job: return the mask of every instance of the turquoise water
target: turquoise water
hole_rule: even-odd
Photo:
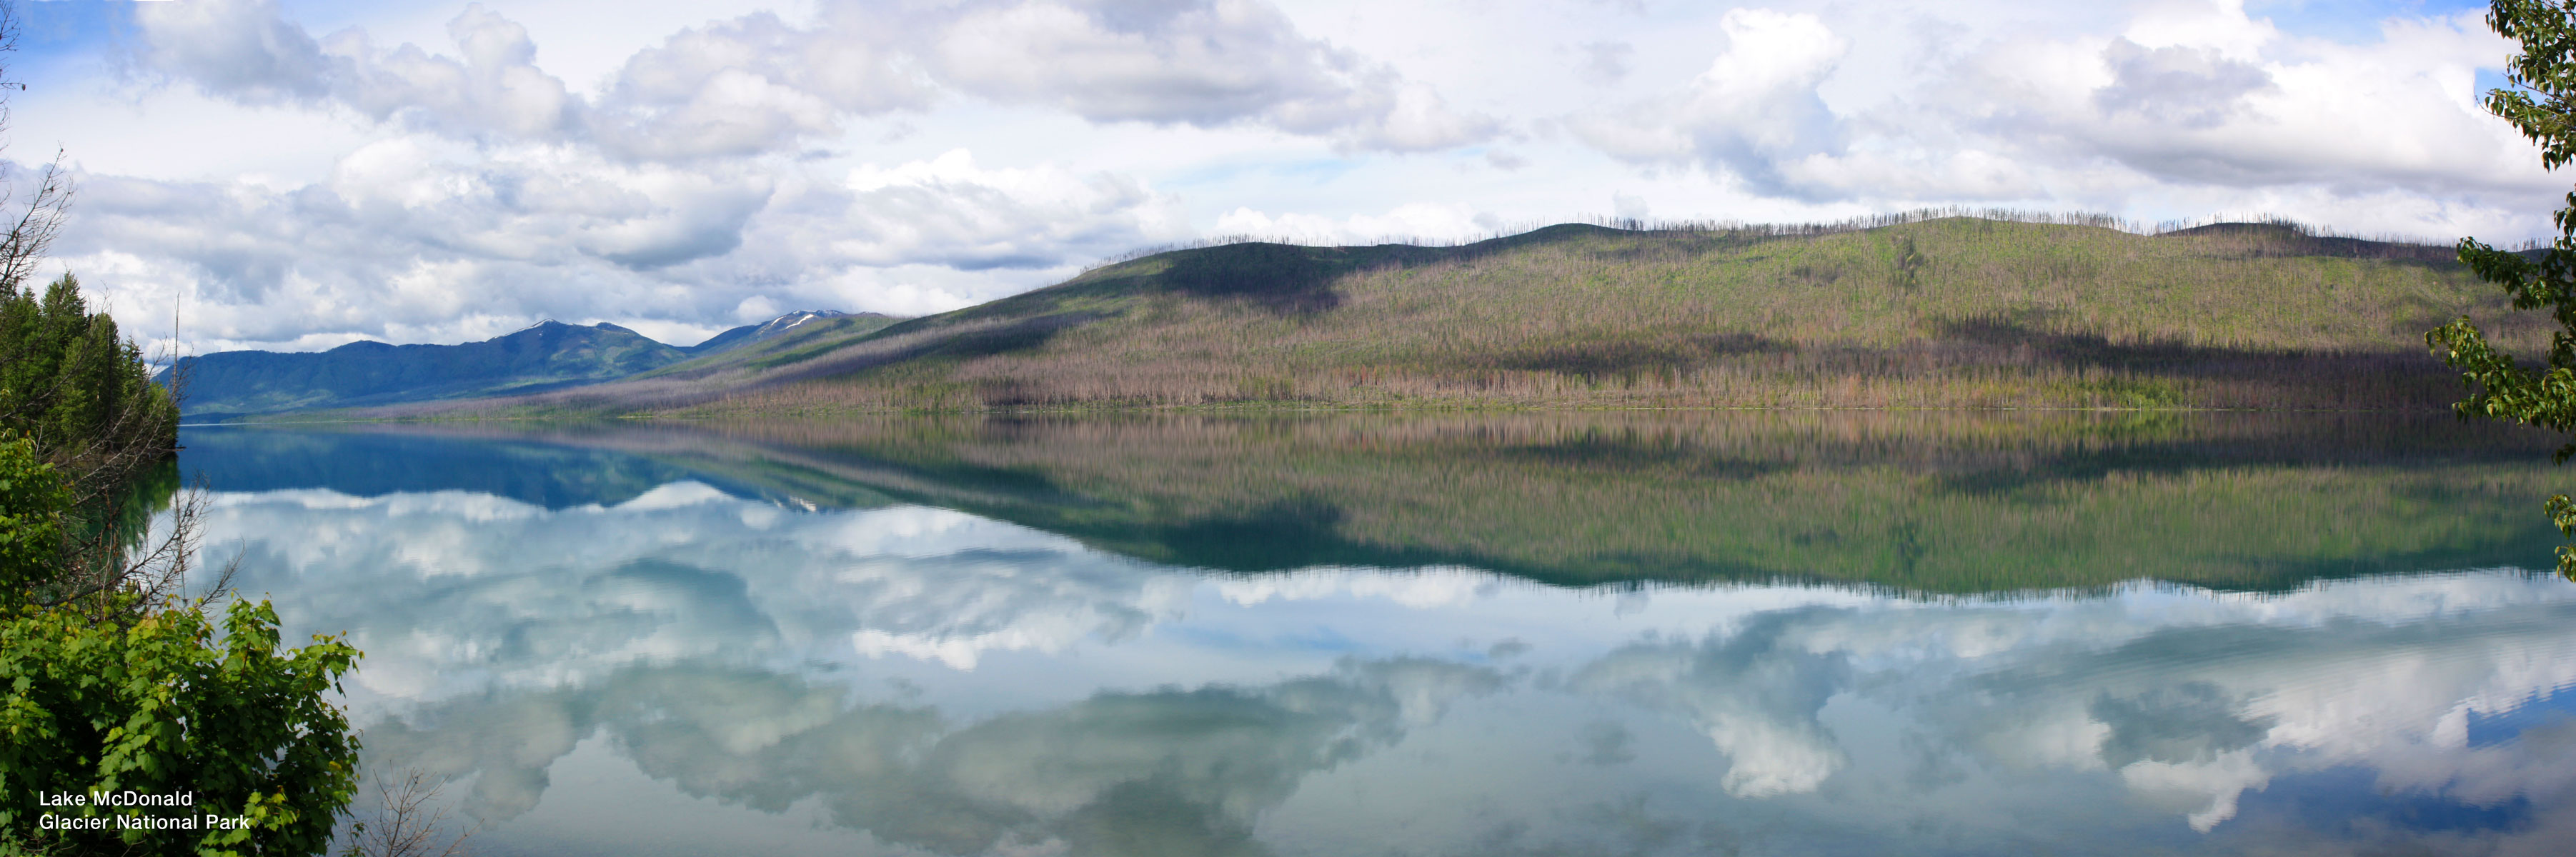
[[[2518,568],[2547,562],[2548,537],[2519,479],[2548,474],[2544,458],[2494,452],[2494,436],[2419,424],[2027,427],[2031,441],[1955,425],[1903,444],[1909,426],[1807,425],[1784,434],[1693,428],[1652,444],[1597,443],[1535,463],[1503,455],[1529,427],[1349,420],[1276,424],[949,423],[888,431],[676,426],[456,431],[190,428],[182,464],[214,490],[205,552],[240,561],[235,587],[273,600],[294,633],[345,632],[367,655],[345,698],[374,772],[421,772],[481,854],[1221,854],[2548,853],[2576,836],[2576,585]],[[1697,496],[1863,490],[1910,474],[1924,487],[1881,505],[1921,521],[1996,520],[1995,566],[2018,568],[2008,590],[1906,585],[1905,575],[1964,547],[1915,532],[1912,564],[1859,572],[1871,551],[1817,546],[1815,574],[1780,573],[1763,511],[1729,499],[1682,523],[1625,531]],[[2112,557],[2128,543],[2060,519],[2112,495],[2173,490],[2278,512],[2277,526],[2207,531],[2194,582],[2027,571],[2057,557]],[[2339,530],[2304,517],[2365,494],[2384,517],[2360,523],[2426,543],[2280,536]],[[1466,516],[1499,473],[1530,498],[1522,543]],[[1306,528],[1207,526],[1288,502]],[[1688,462],[1698,451],[1748,465],[1719,473]],[[2493,527],[2435,527],[2448,507]],[[1561,533],[1549,521],[1606,519]]]

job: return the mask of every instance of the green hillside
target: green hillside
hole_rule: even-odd
[[[641,381],[479,406],[498,409],[690,413],[1090,406],[1203,406],[1265,401],[1367,406],[2436,408],[2457,397],[2456,378],[2426,356],[2421,332],[2465,311],[2519,349],[2542,343],[2544,318],[2508,317],[2502,294],[2457,267],[2448,248],[2316,237],[2283,225],[2230,224],[2150,237],[2098,227],[1954,217],[1871,229],[1794,234],[1762,230],[1629,231],[1570,224],[1459,247],[1318,247],[1249,243],[1175,251],[1099,268],[1056,286],[855,336],[824,338]]]

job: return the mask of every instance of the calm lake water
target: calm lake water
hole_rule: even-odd
[[[2533,571],[2552,561],[2539,498],[2573,480],[2548,466],[2549,439],[2431,417],[1791,414],[895,419],[799,423],[188,428],[182,467],[215,491],[206,555],[240,559],[237,589],[274,600],[291,633],[344,632],[367,654],[346,695],[373,769],[425,772],[486,854],[1279,855],[2233,853],[2560,854],[2576,837],[2576,585]]]

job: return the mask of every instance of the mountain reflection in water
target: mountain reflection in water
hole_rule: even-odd
[[[2555,853],[2576,825],[2576,585],[2507,567],[2547,561],[2545,440],[2440,422],[2212,417],[2188,421],[1745,415],[946,421],[331,431],[189,429],[184,462],[218,490],[207,551],[243,557],[237,588],[272,599],[297,632],[346,630],[367,655],[347,694],[372,766],[426,770],[476,820],[482,853],[1289,854],[2117,853],[2308,852]]]

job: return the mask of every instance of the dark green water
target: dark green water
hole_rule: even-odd
[[[785,423],[188,429],[182,466],[217,491],[206,551],[242,559],[237,588],[273,599],[295,632],[346,631],[367,654],[347,700],[377,770],[425,772],[486,854],[1229,854],[2540,853],[2576,835],[2576,585],[2538,573],[2554,543],[2537,501],[2560,486],[2545,437],[2389,416],[1553,415],[895,420]]]

